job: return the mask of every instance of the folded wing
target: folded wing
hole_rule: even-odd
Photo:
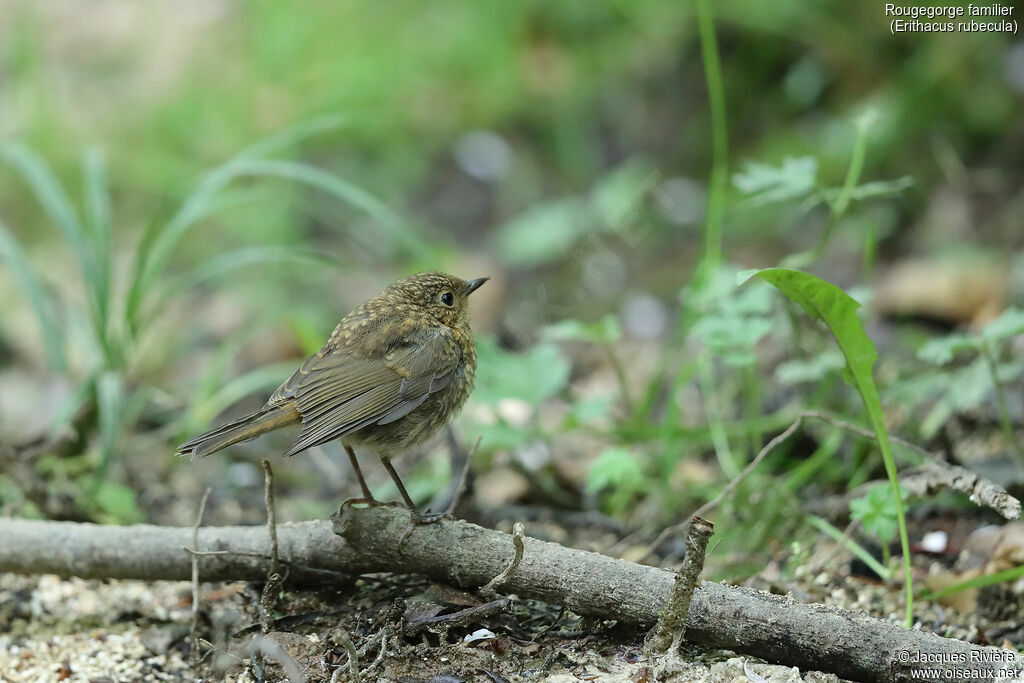
[[[356,431],[372,424],[384,425],[400,419],[419,406],[432,395],[450,384],[461,362],[461,351],[448,327],[439,326],[396,338],[382,357],[364,357],[349,348],[326,349],[311,357],[270,398],[268,406],[294,400],[302,420],[302,431],[294,444],[285,455],[289,456]]]

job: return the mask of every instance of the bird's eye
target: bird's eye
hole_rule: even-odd
[[[454,296],[452,292],[444,292],[441,296],[441,300],[444,305],[451,307],[454,303]]]

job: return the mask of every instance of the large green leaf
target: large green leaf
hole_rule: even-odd
[[[877,439],[890,483],[890,489],[896,508],[906,576],[906,620],[908,628],[912,623],[913,595],[909,543],[897,472],[884,420],[884,415],[873,376],[873,367],[878,355],[875,347],[864,331],[856,314],[859,304],[838,287],[809,273],[785,268],[770,268],[741,274],[743,282],[755,276],[770,283],[805,310],[812,318],[824,322],[835,338],[846,361],[843,378],[857,389]]]

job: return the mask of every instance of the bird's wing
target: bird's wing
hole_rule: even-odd
[[[276,391],[268,403],[274,404],[293,399],[302,419],[302,431],[286,456],[340,437],[372,424],[387,424],[403,417],[420,405],[433,393],[443,389],[451,382],[462,359],[461,350],[448,327],[439,326],[428,330],[398,336],[382,356],[363,355],[349,348],[337,348],[321,352],[305,361],[297,372]]]

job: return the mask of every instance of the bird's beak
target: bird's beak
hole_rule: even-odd
[[[468,282],[467,295],[472,293],[490,279],[489,277],[483,277],[472,280]]]

